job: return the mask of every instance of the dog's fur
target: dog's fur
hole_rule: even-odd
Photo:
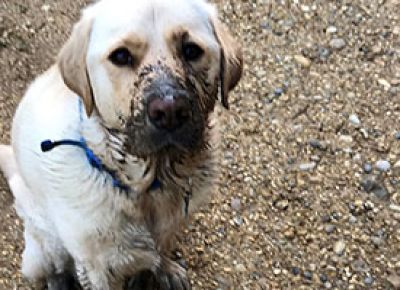
[[[173,237],[186,218],[184,195],[191,193],[189,213],[198,207],[214,189],[217,172],[218,133],[214,107],[219,94],[223,104],[228,107],[228,93],[239,81],[242,70],[242,58],[240,48],[217,18],[214,8],[202,0],[102,0],[87,8],[60,53],[57,64],[33,82],[18,108],[13,122],[12,146],[0,145],[0,164],[14,195],[17,212],[24,221],[25,237],[22,271],[25,276],[35,281],[45,281],[50,289],[67,289],[66,281],[77,272],[83,288],[99,290],[123,289],[136,281],[126,282],[141,271],[152,271],[160,289],[186,289],[190,287],[185,270],[167,256],[173,245]],[[146,112],[147,97],[166,83],[186,93],[190,99],[192,119],[175,133],[163,133],[149,123]],[[47,153],[41,152],[40,145],[43,140],[78,139],[82,138],[115,176],[131,189],[127,192],[114,186],[110,173],[91,167],[83,149],[75,146],[60,146]],[[118,67],[109,61],[109,56],[117,47],[126,47],[134,56],[134,67]],[[184,41],[195,42],[205,52],[200,59],[191,63],[182,59],[180,48]],[[163,187],[153,190],[148,189],[156,177]],[[84,114],[79,111],[79,96],[84,101]],[[139,286],[143,289],[156,286]]]

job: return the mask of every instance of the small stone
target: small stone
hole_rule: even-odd
[[[310,158],[311,161],[315,162],[319,162],[321,158],[317,155],[312,155]]]
[[[304,275],[304,278],[308,280],[312,280],[313,276],[313,275],[314,274],[309,271],[305,271],[303,275]]]
[[[316,264],[312,263],[310,264],[309,265],[309,269],[311,272],[315,272],[317,268]]]
[[[374,179],[376,178],[369,177],[365,177],[361,182],[361,186],[365,192],[370,193],[374,193],[375,195],[376,196],[381,199],[388,199],[389,197],[389,193],[385,186]]]
[[[369,135],[368,130],[364,128],[362,128],[358,130],[360,131],[364,138],[364,139],[368,139]]]
[[[368,276],[364,278],[364,281],[365,285],[369,286],[372,285],[374,280],[371,276]]]
[[[310,12],[311,11],[310,6],[306,5],[301,5],[301,10],[306,13]]]
[[[374,237],[371,237],[371,240],[374,245],[378,248],[383,242],[382,238],[376,236],[372,236]]]
[[[299,169],[302,171],[309,171],[313,170],[316,166],[316,163],[315,162],[312,162],[308,163],[303,163],[299,165]]]
[[[241,207],[241,203],[240,199],[236,198],[233,198],[231,201],[231,205],[232,209],[237,210],[235,211],[239,211]]]
[[[285,210],[287,209],[289,205],[289,201],[286,199],[282,199],[284,200],[280,200],[276,202],[275,207],[281,210]]]
[[[383,79],[378,79],[378,83],[384,87],[384,88],[388,89],[392,86],[391,85],[387,80]]]
[[[329,43],[329,44],[332,49],[339,50],[343,49],[346,45],[346,43],[344,39],[340,38],[333,38]]]
[[[325,226],[325,232],[329,234],[330,234],[335,231],[336,227],[336,226],[332,224],[328,224],[326,225]]]
[[[346,245],[344,241],[342,240],[340,240],[336,242],[333,249],[334,249],[335,254],[339,256],[343,255],[343,254],[345,250]]]
[[[281,273],[281,269],[277,268],[274,268],[273,271],[274,275],[280,275]]]
[[[357,272],[366,272],[370,270],[370,268],[366,262],[362,259],[360,258],[358,258],[351,263],[351,267],[352,271]]]
[[[284,89],[279,87],[280,88],[276,88],[274,91],[274,96],[277,97],[281,96],[284,92]]]
[[[353,114],[352,113],[349,117],[349,119],[350,123],[351,123],[356,126],[358,126],[362,123],[361,122],[357,115]]]
[[[299,275],[301,271],[300,268],[296,267],[292,267],[291,271],[293,275],[297,276],[298,275]]]
[[[354,224],[357,222],[357,218],[353,215],[350,215],[349,219],[349,223]]]
[[[395,133],[395,138],[398,140],[400,140],[400,131],[399,131]]]
[[[50,10],[50,5],[45,4],[45,6],[44,4],[41,8],[42,11],[47,12]]]
[[[337,32],[337,27],[333,26],[329,26],[328,28],[327,26],[326,32],[329,34],[333,34]]]
[[[328,280],[328,279],[327,275],[323,274],[320,274],[320,280],[322,283],[326,283]]]
[[[364,172],[368,174],[372,172],[372,165],[369,163],[365,163],[363,166],[363,168]]]
[[[399,205],[391,204],[390,203],[389,208],[393,211],[400,212],[400,206]]]
[[[353,137],[349,135],[340,135],[339,137],[339,141],[340,141],[344,143],[352,143],[353,141]]]
[[[330,222],[331,220],[331,216],[329,215],[324,215],[321,217],[321,221],[324,223]]]
[[[326,150],[326,145],[321,143],[322,142],[317,139],[312,139],[309,141],[309,145],[313,148],[318,149],[324,151]]]
[[[235,270],[238,272],[244,272],[246,271],[246,267],[242,264],[240,264],[242,263],[238,264],[235,266]]]
[[[352,157],[353,161],[357,162],[361,161],[361,154],[360,153],[356,153],[353,157],[353,159]]]
[[[235,216],[233,219],[234,223],[238,226],[241,226],[243,223],[243,218],[240,216]]]
[[[369,211],[374,210],[375,206],[375,204],[371,201],[366,201],[364,204],[364,208]]]
[[[327,289],[331,289],[332,288],[332,284],[328,281],[329,282],[324,283],[324,287]]]
[[[301,55],[295,55],[294,58],[295,61],[299,64],[306,68],[310,67],[311,63],[310,59],[307,58]]]
[[[389,171],[391,166],[389,161],[385,160],[378,160],[375,165],[378,170],[382,172],[385,172]]]
[[[291,226],[290,228],[286,229],[283,234],[284,234],[285,238],[289,239],[293,239],[295,235],[294,229]]]

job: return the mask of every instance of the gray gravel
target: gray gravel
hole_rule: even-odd
[[[211,203],[196,214],[185,231],[179,249],[186,260],[194,289],[393,289],[400,287],[400,184],[400,136],[400,4],[399,0],[283,1],[242,1],[226,0],[217,2],[223,20],[243,44],[245,70],[241,84],[230,97],[231,111],[219,110],[222,121],[222,148],[220,189],[214,193]],[[0,2],[0,65],[3,72],[0,76],[0,134],[2,142],[9,142],[11,117],[20,98],[29,81],[52,63],[84,1],[4,0]],[[19,270],[21,252],[23,248],[21,224],[12,207],[12,198],[2,178],[0,184],[0,289],[33,289],[21,277]],[[362,183],[367,176],[386,190],[383,198],[372,190],[367,193]],[[376,165],[379,160],[386,160],[391,166],[379,169]],[[326,231],[326,224],[335,225],[334,231]],[[373,167],[365,173],[365,163]],[[349,120],[355,114],[360,122]]]

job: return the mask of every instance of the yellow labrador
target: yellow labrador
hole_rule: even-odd
[[[57,63],[33,82],[19,106],[14,119],[12,134],[12,146],[0,146],[0,164],[15,197],[16,208],[25,225],[25,246],[22,269],[24,275],[32,280],[46,283],[49,289],[71,289],[76,286],[96,290],[121,289],[190,289],[185,269],[168,257],[176,232],[189,214],[204,201],[213,189],[217,173],[217,152],[218,138],[214,108],[219,96],[224,106],[228,107],[228,93],[239,81],[242,71],[241,49],[218,20],[215,9],[203,0],[102,0],[85,9],[70,38],[62,49]],[[152,274],[147,277],[140,277],[139,272]],[[73,278],[78,278],[80,285]]]

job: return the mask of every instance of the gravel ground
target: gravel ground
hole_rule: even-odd
[[[400,0],[290,0],[255,0],[251,1],[227,0],[218,2],[222,19],[243,42],[245,58],[245,72],[241,84],[231,98],[231,111],[222,113],[224,145],[221,185],[209,206],[196,215],[187,231],[180,250],[187,261],[194,289],[400,289],[400,24]],[[9,142],[10,121],[16,105],[30,80],[49,66],[85,1],[0,0],[0,142]],[[12,207],[12,197],[2,177],[0,183],[0,289],[31,289],[18,272],[22,248],[22,226]]]

